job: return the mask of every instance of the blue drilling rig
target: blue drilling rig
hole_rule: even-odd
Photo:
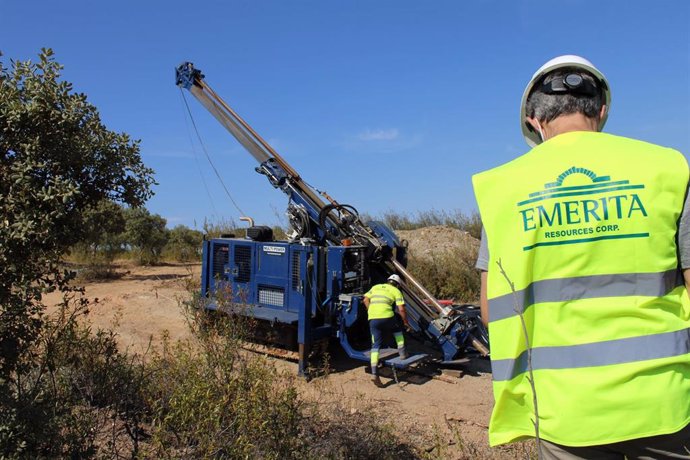
[[[310,187],[291,166],[204,82],[204,75],[188,61],[176,68],[176,85],[190,91],[213,116],[233,135],[258,162],[256,172],[265,175],[271,185],[288,195],[287,214],[290,226],[287,241],[275,241],[271,227],[249,225],[245,238],[226,237],[207,239],[203,242],[201,293],[208,298],[206,309],[220,309],[214,295],[222,290],[231,296],[227,313],[249,315],[277,330],[287,331],[284,343],[295,345],[298,350],[300,375],[306,374],[310,347],[318,341],[335,338],[351,358],[368,362],[370,343],[363,295],[372,285],[383,282],[392,274],[398,274],[404,281],[402,286],[410,324],[415,334],[434,345],[444,362],[452,362],[468,352],[488,356],[488,337],[479,317],[478,308],[472,305],[443,305],[406,270],[406,248],[391,229],[381,222],[363,222],[353,206],[339,203],[327,194]],[[382,363],[401,370],[425,358],[427,354],[413,354],[403,361],[394,350],[381,350]]]

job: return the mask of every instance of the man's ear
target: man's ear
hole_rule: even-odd
[[[598,126],[599,132],[601,129],[601,120],[603,120],[606,115],[608,110],[608,106],[604,104],[601,108],[600,110],[599,117],[599,128]]]
[[[536,118],[526,117],[527,122],[530,124],[535,132],[539,133],[539,127],[540,125],[537,119]]]

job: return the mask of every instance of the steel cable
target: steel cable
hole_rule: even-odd
[[[187,121],[187,117],[184,117],[186,129],[189,138],[190,144],[193,154],[194,160],[202,182],[215,216],[219,220],[220,216],[216,209],[214,201],[210,192],[198,159],[198,154],[193,141],[190,129],[189,122]],[[184,94],[180,93],[184,102]]]
[[[222,179],[218,171],[210,157],[201,137],[189,106],[183,91],[181,87],[180,89],[183,100],[189,115],[191,122],[203,151],[216,176],[221,184],[227,195],[230,200],[241,216],[244,216],[245,214],[238,205],[230,193],[228,189]]]

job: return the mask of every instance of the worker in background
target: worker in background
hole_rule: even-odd
[[[684,156],[675,150],[627,138],[601,133],[609,112],[611,93],[607,79],[591,62],[573,55],[557,57],[538,69],[527,86],[521,102],[520,125],[531,150],[510,162],[472,177],[484,229],[478,266],[482,271],[482,318],[489,326],[495,404],[489,427],[490,444],[497,445],[536,435],[534,421],[538,423],[543,459],[690,458],[690,300],[687,290],[690,268],[690,241],[685,199],[690,169]]]
[[[374,285],[364,296],[363,301],[367,311],[372,341],[372,347],[370,353],[371,373],[373,383],[378,386],[382,386],[378,371],[379,353],[386,335],[392,333],[395,339],[400,359],[405,360],[408,356],[405,347],[403,332],[395,316],[394,307],[396,306],[405,327],[409,327],[403,296],[400,290],[401,279],[397,274],[389,276],[386,283]]]

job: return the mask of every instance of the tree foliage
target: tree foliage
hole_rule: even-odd
[[[203,237],[203,233],[183,225],[178,225],[168,232],[168,239],[165,250],[166,256],[175,260],[182,262],[188,262],[200,259],[201,248]]]
[[[168,239],[166,227],[166,219],[157,214],[152,214],[145,208],[130,208],[125,210],[125,233],[124,238],[126,242],[137,250],[139,262],[145,264],[149,264],[158,262]]]
[[[141,160],[138,143],[125,134],[108,130],[101,121],[97,108],[88,102],[86,95],[73,91],[72,84],[61,79],[61,66],[54,59],[51,49],[42,49],[37,62],[12,60],[7,68],[0,59],[0,381],[0,456],[32,448],[23,439],[22,430],[29,426],[32,402],[45,397],[45,382],[39,380],[46,374],[35,371],[44,350],[39,339],[44,325],[41,298],[43,293],[57,289],[63,292],[66,304],[69,298],[71,273],[61,268],[60,257],[69,247],[85,238],[88,228],[84,225],[86,210],[95,208],[105,199],[137,207],[152,195],[153,173]],[[15,428],[11,436],[5,436],[8,425]]]
[[[118,204],[106,198],[97,204],[86,209],[84,213],[83,230],[83,237],[77,249],[88,255],[90,260],[95,260],[102,259],[102,262],[108,263],[112,261],[116,253],[119,252],[122,241],[122,234],[125,230],[125,218],[123,208]]]

